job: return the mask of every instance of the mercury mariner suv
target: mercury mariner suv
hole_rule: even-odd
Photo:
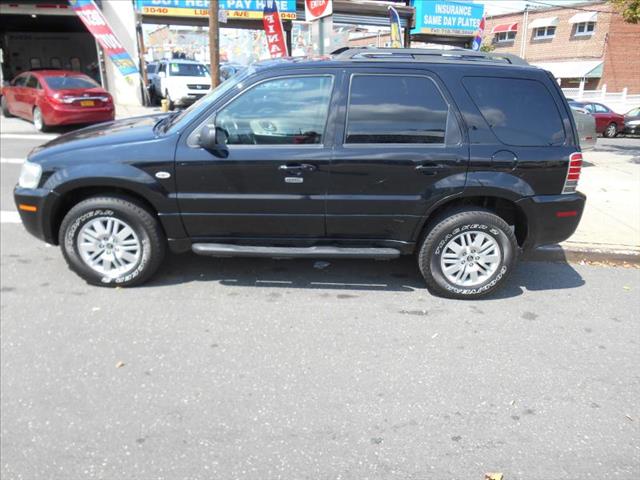
[[[69,267],[92,285],[133,286],[148,280],[161,264],[166,250],[216,256],[343,258],[389,259],[414,254],[427,285],[436,294],[458,298],[476,298],[494,291],[505,282],[521,252],[567,239],[577,228],[586,200],[576,189],[582,163],[578,136],[569,105],[551,74],[512,56],[462,50],[350,49],[324,59],[282,59],[256,64],[229,80],[184,111],[111,122],[65,134],[31,152],[22,170],[14,198],[26,229],[44,241],[60,246]]]

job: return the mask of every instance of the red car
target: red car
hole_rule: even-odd
[[[3,87],[2,91],[1,106],[4,116],[17,116],[32,121],[38,130],[45,131],[49,126],[95,123],[114,120],[115,111],[111,95],[101,87],[91,78],[79,72],[59,70],[40,70],[25,72],[15,77],[9,86]]]
[[[625,127],[624,115],[613,112],[610,108],[600,103],[590,102],[581,102],[571,101],[568,103],[572,106],[576,106],[586,110],[595,118],[596,124],[596,132],[603,135],[604,137],[611,138],[624,131]]]

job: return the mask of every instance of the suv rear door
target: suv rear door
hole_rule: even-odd
[[[459,115],[450,97],[437,77],[429,71],[414,69],[409,70],[352,68],[347,70],[346,88],[341,102],[342,110],[346,112],[336,135],[336,145],[332,162],[329,193],[327,199],[327,236],[335,238],[381,239],[408,242],[412,240],[430,206],[442,199],[459,193],[464,189],[469,150],[463,141]]]
[[[317,69],[313,71],[278,72],[277,76],[259,79],[246,86],[241,93],[219,106],[184,139],[180,140],[176,153],[177,184],[179,203],[185,226],[190,237],[235,237],[266,238],[321,237],[325,236],[325,200],[333,134],[332,93],[338,80],[337,70]],[[222,152],[210,152],[197,145],[197,136],[204,125],[215,125],[227,140]]]

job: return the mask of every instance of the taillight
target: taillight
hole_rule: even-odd
[[[59,103],[69,104],[74,102],[75,97],[67,95],[62,95],[59,93],[57,93],[52,96],[53,99]]]
[[[578,182],[580,177],[583,159],[581,152],[576,152],[570,155],[570,156],[567,174],[562,193],[565,194],[575,193],[576,191]]]

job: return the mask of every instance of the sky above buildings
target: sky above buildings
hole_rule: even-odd
[[[485,13],[489,16],[510,13],[524,10],[525,6],[528,4],[530,9],[543,8],[550,6],[562,6],[569,7],[573,4],[580,3],[585,3],[585,0],[513,0],[473,0],[474,3],[485,4]]]

